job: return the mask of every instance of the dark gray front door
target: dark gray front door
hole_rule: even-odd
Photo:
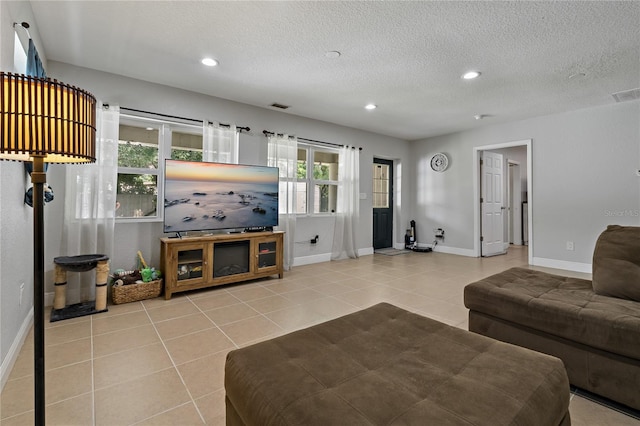
[[[373,171],[373,243],[374,249],[393,247],[393,161],[374,158]]]

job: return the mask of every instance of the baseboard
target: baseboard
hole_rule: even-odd
[[[433,249],[433,251],[442,253],[458,255],[469,257],[476,257],[475,253],[473,249],[465,249],[453,247],[445,246],[438,244]],[[431,247],[433,245],[423,245]],[[422,244],[418,244],[421,248]]]
[[[366,248],[358,249],[358,256],[372,255],[374,254],[374,250],[373,247],[370,247]]]
[[[33,308],[31,308],[24,320],[9,350],[0,367],[0,392],[8,380],[8,379],[22,347],[32,325],[34,313]]]
[[[54,294],[56,293],[52,292],[46,292],[44,295],[44,306],[47,307],[53,306]]]
[[[318,263],[330,261],[331,259],[331,253],[323,253],[325,254],[310,255],[312,256],[295,257],[293,261],[293,266],[299,266]]]
[[[592,264],[583,263],[566,261],[545,258],[533,257],[532,262],[533,266],[539,266],[557,269],[567,270],[577,272],[588,273],[592,273]]]
[[[331,253],[326,253],[309,256],[295,257],[293,262],[293,266],[299,266],[319,263],[331,261]],[[372,247],[358,249],[358,256],[373,255],[374,251]]]

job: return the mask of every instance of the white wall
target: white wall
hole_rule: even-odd
[[[589,268],[597,235],[609,224],[640,225],[640,178],[635,173],[640,167],[640,103],[636,101],[612,105],[541,117],[411,142],[412,178],[416,185],[415,194],[418,235],[430,234],[433,228],[441,227],[446,230],[445,246],[451,247],[462,253],[470,253],[474,246],[473,184],[472,165],[473,148],[488,145],[528,139],[532,139],[532,183],[534,262],[538,264],[580,270]],[[450,167],[443,173],[434,173],[429,167],[430,157],[437,152],[446,152],[450,158]],[[575,243],[575,251],[565,250],[567,240]]]

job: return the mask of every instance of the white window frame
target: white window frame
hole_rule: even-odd
[[[339,150],[333,148],[298,142],[298,149],[304,149],[306,153],[307,175],[305,179],[298,178],[297,182],[305,182],[307,187],[306,195],[307,209],[305,213],[296,213],[298,217],[313,216],[319,217],[335,215],[335,211],[331,212],[321,212],[315,213],[315,186],[324,184],[331,185],[335,185],[337,191],[338,184],[338,180],[326,180],[314,179],[313,175],[314,163],[314,157],[316,152],[321,152],[340,155]]]
[[[164,187],[165,159],[171,158],[172,144],[172,131],[179,131],[186,132],[186,129],[193,129],[193,134],[202,133],[202,126],[182,123],[177,123],[169,121],[137,116],[121,114],[120,120],[120,124],[135,126],[140,128],[153,127],[158,129],[158,165],[157,169],[146,168],[118,167],[117,174],[144,174],[156,176],[156,188],[157,192],[156,207],[156,215],[152,216],[132,217],[116,217],[116,223],[123,223],[160,222],[164,221]]]

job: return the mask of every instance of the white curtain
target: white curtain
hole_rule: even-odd
[[[297,138],[284,135],[273,135],[268,137],[268,166],[279,167],[279,224],[277,228],[279,230],[285,231],[284,240],[284,267],[287,271],[293,266],[295,239],[296,213],[295,209],[296,203],[297,159]]]
[[[334,260],[345,257],[357,258],[358,254],[356,244],[356,233],[359,216],[359,149],[346,146],[340,149],[339,162],[336,222],[335,221],[334,235],[331,258]]]
[[[119,118],[119,107],[111,105],[107,106],[100,105],[97,109],[96,154],[96,162],[91,164],[65,166],[66,174],[65,203],[61,249],[64,256],[72,256],[88,254],[104,254],[112,258],[114,251],[114,233],[117,184]],[[80,280],[80,274],[68,274],[67,302],[76,303],[94,299],[95,279]],[[87,273],[95,275],[95,270]]]
[[[227,126],[221,126],[204,120],[203,127],[203,161],[208,162],[218,162],[223,163],[238,164],[239,146],[239,134],[235,125]]]

